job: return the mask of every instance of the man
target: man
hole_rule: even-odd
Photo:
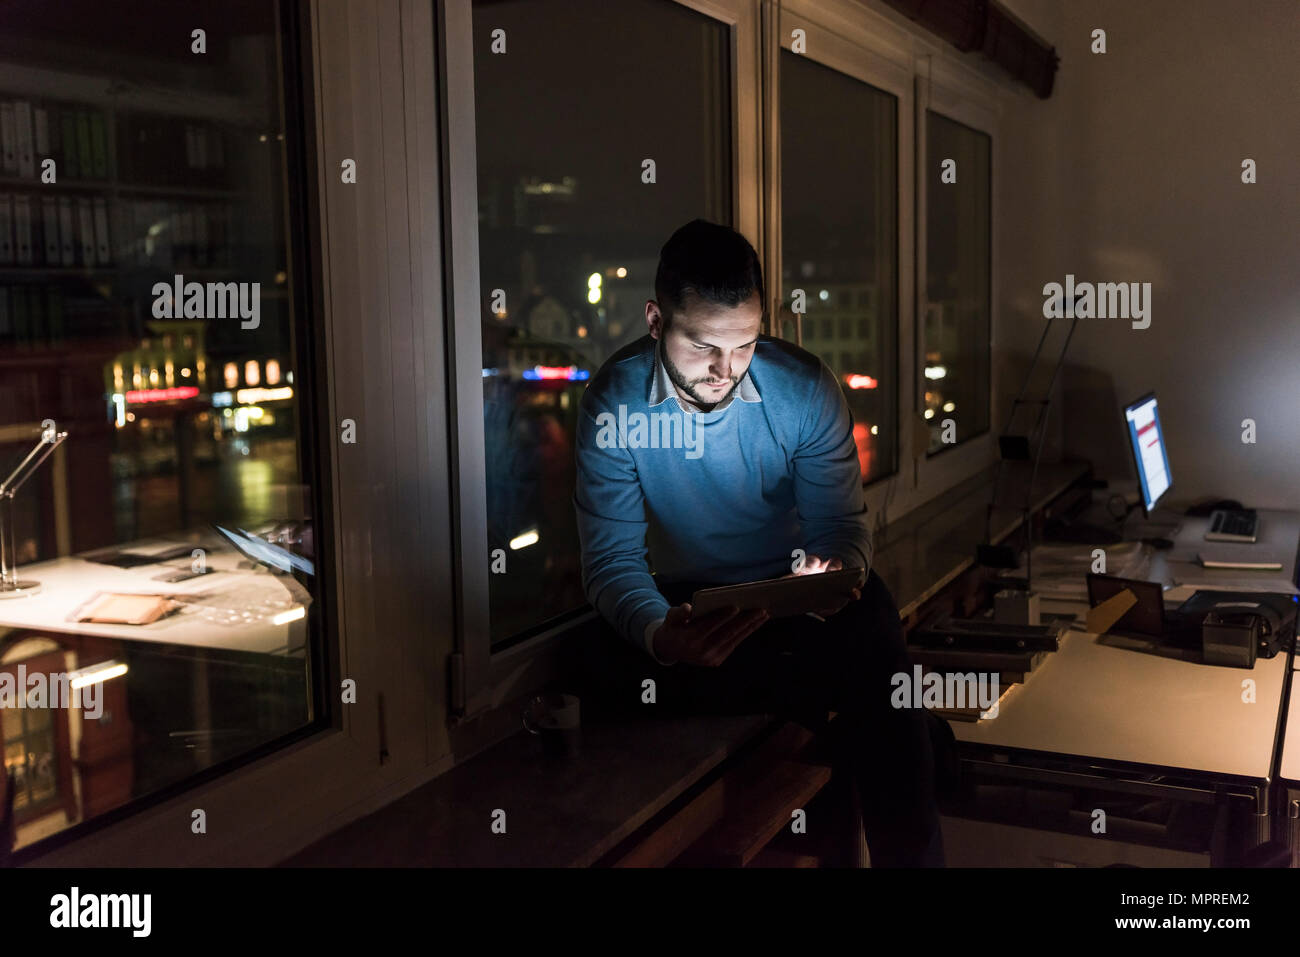
[[[854,567],[870,568],[872,550],[851,416],[835,376],[817,357],[783,340],[760,335],[765,296],[760,263],[749,241],[729,228],[697,219],[676,231],[661,251],[654,295],[644,308],[650,334],[616,352],[593,377],[580,404],[575,498],[586,595],[627,644],[607,640],[587,649],[588,694],[609,707],[642,713],[775,713],[825,733],[858,789],[872,866],[943,865],[943,850],[934,795],[932,750],[924,711],[891,707],[891,675],[911,672],[894,602],[876,572],[835,606],[810,616],[769,620],[765,612],[730,609],[693,617],[689,597],[699,587]],[[642,681],[655,679],[655,705],[641,704]],[[647,546],[658,581],[646,563]]]

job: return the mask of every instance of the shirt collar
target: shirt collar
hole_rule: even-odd
[[[672,398],[683,412],[692,413],[702,411],[684,402],[678,395],[661,357],[661,340],[655,339],[655,372],[651,379],[648,406],[652,408]],[[736,388],[731,392],[726,399],[714,406],[711,411],[718,412],[727,408],[736,397],[746,402],[761,402],[761,397],[750,376],[750,370],[748,369]]]

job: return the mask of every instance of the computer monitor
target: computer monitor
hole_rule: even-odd
[[[1144,514],[1148,517],[1160,501],[1172,487],[1172,477],[1158,412],[1157,401],[1154,393],[1149,393],[1126,406],[1124,411],[1129,437],[1129,442],[1138,476]]]

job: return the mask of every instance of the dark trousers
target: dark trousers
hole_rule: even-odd
[[[894,600],[879,576],[871,571],[859,598],[823,622],[807,616],[771,620],[744,640],[716,669],[681,663],[664,667],[608,630],[590,636],[584,648],[584,709],[619,716],[666,716],[770,713],[796,721],[824,738],[831,747],[837,779],[846,775],[856,784],[872,867],[945,865],[935,792],[934,759],[927,714],[921,709],[891,707],[892,675],[912,672]],[[674,605],[687,600],[700,583],[661,584],[661,592]],[[642,681],[655,679],[656,704],[642,704]]]

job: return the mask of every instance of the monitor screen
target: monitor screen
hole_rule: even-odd
[[[1168,459],[1157,407],[1155,394],[1149,394],[1128,405],[1125,410],[1130,443],[1138,475],[1141,496],[1145,512],[1149,515],[1171,486],[1172,482]]]

